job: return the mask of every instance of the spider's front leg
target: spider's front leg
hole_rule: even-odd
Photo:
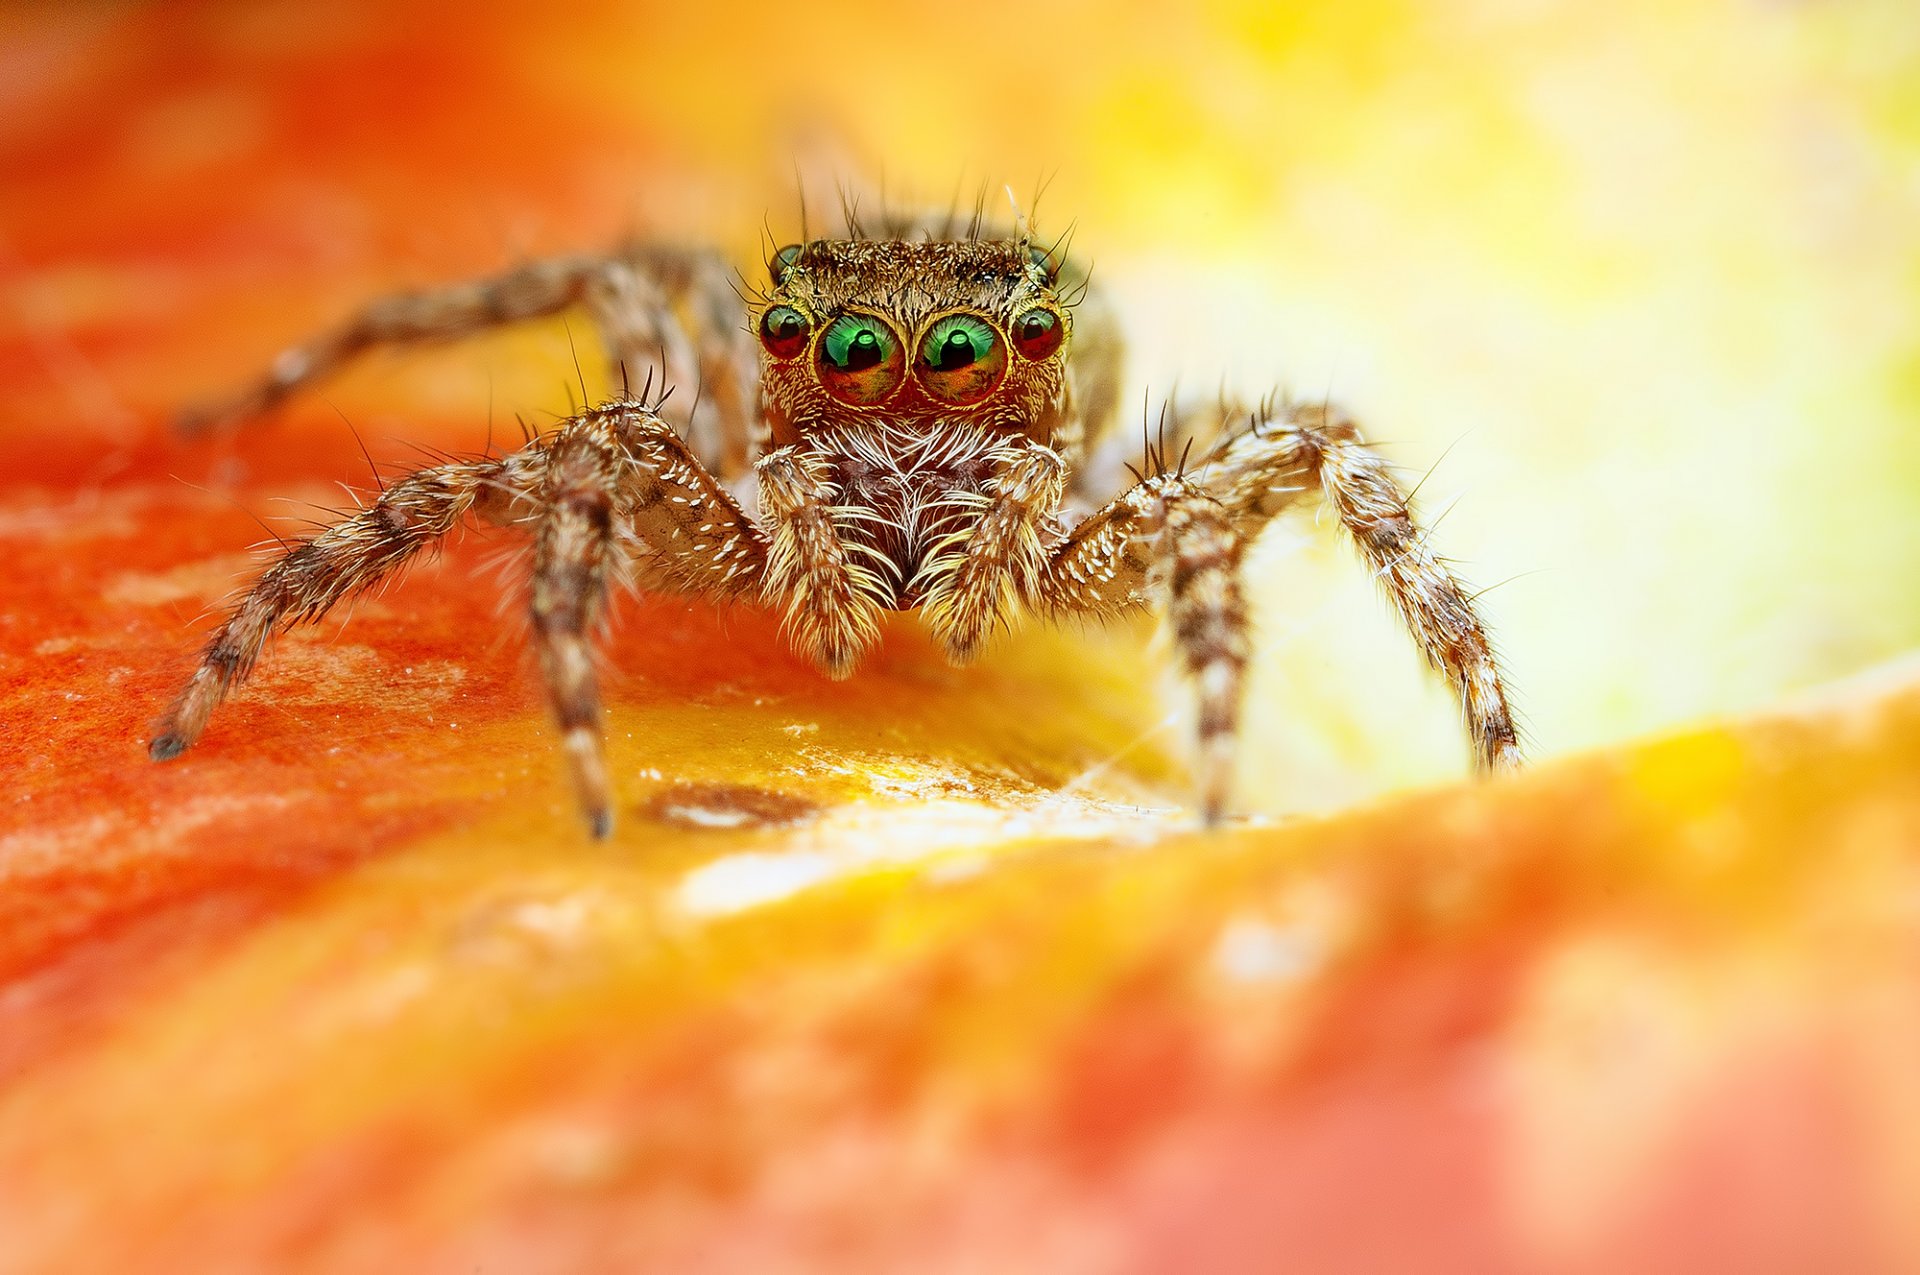
[[[160,721],[148,749],[157,762],[174,759],[199,739],[212,712],[249,674],[273,633],[294,624],[317,621],[339,602],[380,583],[455,528],[471,510],[495,521],[509,521],[519,498],[530,491],[545,463],[544,452],[536,444],[503,459],[443,465],[419,471],[387,485],[373,504],[289,548],[263,572],[205,646],[198,666]]]
[[[1238,574],[1245,545],[1228,511],[1194,479],[1184,474],[1162,474],[1144,479],[1085,519],[1045,560],[1024,600],[1036,610],[1054,614],[1111,615],[1151,601],[1156,583],[1166,588],[1169,620],[1178,654],[1198,694],[1198,777],[1203,817],[1210,826],[1221,818],[1230,797],[1244,673],[1249,653],[1248,622]]]
[[[1224,416],[1250,419],[1250,426],[1223,441],[1205,468],[1206,482],[1181,473],[1147,478],[1089,517],[1050,555],[1030,605],[1059,613],[1110,613],[1150,600],[1154,578],[1164,579],[1175,642],[1200,694],[1200,769],[1203,809],[1210,823],[1222,812],[1229,790],[1242,675],[1250,646],[1237,572],[1245,543],[1303,491],[1316,488],[1330,504],[1383,584],[1429,662],[1447,678],[1460,703],[1479,770],[1500,771],[1518,765],[1518,744],[1497,659],[1465,588],[1430,549],[1385,461],[1365,444],[1349,417],[1331,409],[1268,402],[1250,412],[1224,407]]]
[[[273,633],[297,623],[317,621],[336,603],[387,578],[474,512],[492,522],[531,528],[535,540],[530,602],[533,632],[550,703],[561,729],[573,783],[592,831],[602,837],[612,829],[611,796],[600,729],[600,705],[590,643],[611,582],[620,576],[630,548],[643,555],[650,585],[719,598],[757,597],[766,561],[766,543],[759,530],[660,417],[637,403],[614,403],[569,419],[553,434],[499,460],[436,466],[390,483],[373,504],[288,549],[261,575],[205,647],[198,667],[160,722],[148,750],[155,761],[175,758],[199,738],[213,709],[246,678]]]
[[[1380,582],[1430,665],[1445,677],[1458,700],[1478,770],[1489,774],[1515,768],[1520,760],[1518,737],[1497,657],[1468,590],[1430,546],[1386,460],[1368,446],[1351,417],[1336,406],[1293,404],[1271,399],[1239,416],[1250,424],[1218,445],[1207,467],[1209,487],[1240,523],[1256,529],[1304,489],[1316,489],[1331,507]]]
[[[534,557],[529,603],[537,654],[578,800],[595,837],[612,832],[612,792],[605,761],[600,702],[591,643],[610,586],[626,566],[619,528],[630,527],[651,585],[723,600],[757,596],[766,569],[767,545],[761,531],[659,416],[635,403],[616,403],[568,420],[550,445],[544,480],[533,501]]]

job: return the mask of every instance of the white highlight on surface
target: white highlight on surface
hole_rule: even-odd
[[[674,802],[663,806],[663,813],[670,814],[675,822],[691,826],[707,828],[737,828],[755,822],[756,816],[749,811],[714,807],[691,802],[685,804]]]
[[[684,878],[676,895],[679,907],[697,915],[724,915],[780,900],[831,878],[838,871],[832,856],[806,851],[781,853],[743,853],[723,857],[692,871]]]
[[[923,879],[930,885],[950,884],[989,870],[994,857],[986,851],[1011,840],[1096,838],[1136,843],[1186,829],[1178,813],[1078,798],[1063,800],[1056,794],[1026,809],[1011,809],[963,799],[928,799],[923,783],[916,793],[901,790],[916,786],[896,778],[883,789],[906,800],[901,804],[850,807],[789,834],[788,842],[801,848],[784,851],[745,851],[720,857],[686,874],[674,897],[680,910],[697,917],[722,916],[787,899],[807,889],[889,865],[925,864]],[[952,776],[941,776],[942,785],[953,787]]]
[[[1212,965],[1222,977],[1237,983],[1266,984],[1297,979],[1309,973],[1318,962],[1318,954],[1313,943],[1303,933],[1281,929],[1269,923],[1249,917],[1239,917],[1229,922],[1222,931],[1212,951]]]

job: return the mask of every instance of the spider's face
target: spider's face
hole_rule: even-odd
[[[1045,255],[1017,240],[939,242],[817,241],[781,249],[770,265],[774,285],[755,323],[760,342],[763,395],[776,446],[822,428],[962,420],[1031,433],[1058,414],[1064,395],[1071,317],[1055,294],[1053,274]]]

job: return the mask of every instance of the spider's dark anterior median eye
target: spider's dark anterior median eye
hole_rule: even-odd
[[[786,359],[794,357],[805,348],[809,333],[809,325],[806,317],[788,306],[773,306],[766,311],[761,320],[760,331],[761,340],[768,352],[777,358]]]
[[[928,329],[921,343],[916,371],[921,381],[935,397],[954,404],[974,403],[988,396],[1005,372],[1006,360],[1004,345],[995,327],[974,315],[956,314],[937,319]]]
[[[833,321],[822,334],[818,349],[817,362],[822,384],[834,397],[855,405],[868,405],[884,401],[898,388],[905,369],[900,340],[888,323],[874,316],[848,313]]]
[[[1064,328],[1058,315],[1047,309],[1036,308],[1026,311],[1017,317],[1012,326],[1012,340],[1015,347],[1025,358],[1038,361],[1051,356],[1060,346],[1064,336]]]

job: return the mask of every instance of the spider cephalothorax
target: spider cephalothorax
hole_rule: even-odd
[[[887,423],[909,431],[967,426],[1048,441],[1066,416],[1069,312],[1054,293],[1054,275],[1046,257],[1016,240],[937,242],[854,240],[797,245],[775,254],[773,287],[760,317],[762,391],[771,444],[781,447],[822,429],[858,431]]]
[[[1120,346],[1109,313],[1078,274],[1023,233],[984,235],[914,222],[780,249],[759,305],[743,304],[713,254],[641,245],[606,256],[543,261],[480,283],[376,302],[337,332],[283,354],[266,380],[215,416],[231,420],[259,411],[372,345],[453,337],[578,305],[589,311],[618,370],[661,359],[669,384],[698,381],[704,393],[674,401],[625,397],[579,413],[510,456],[435,466],[390,483],[369,506],[288,549],[263,573],[213,637],[149,746],[161,761],[187,749],[278,628],[310,619],[393,572],[472,514],[532,536],[531,629],[579,798],[596,835],[611,831],[612,805],[590,642],[613,580],[775,607],[793,644],[833,677],[847,676],[878,637],[881,610],[916,610],[955,663],[974,657],[995,625],[1024,610],[1047,616],[1112,614],[1164,597],[1177,649],[1198,690],[1202,807],[1212,821],[1226,803],[1248,640],[1239,576],[1245,542],[1302,492],[1318,490],[1350,533],[1431,663],[1453,683],[1482,769],[1511,766],[1518,748],[1496,660],[1466,591],[1424,541],[1388,468],[1338,409],[1271,398],[1178,412],[1140,469],[1111,429]],[[1198,449],[1205,466],[1166,463]]]

